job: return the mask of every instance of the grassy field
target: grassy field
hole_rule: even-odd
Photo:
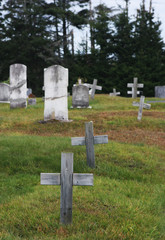
[[[85,240],[89,239],[136,240],[165,240],[165,103],[153,103],[151,110],[144,110],[141,122],[137,121],[138,108],[132,106],[132,98],[111,97],[107,95],[96,95],[95,99],[89,103],[93,109],[70,109],[71,103],[71,97],[69,97],[69,118],[72,122],[64,123],[56,121],[51,121],[47,123],[42,123],[43,118],[44,104],[41,98],[37,98],[37,105],[30,106],[26,109],[10,109],[8,104],[0,104],[0,240],[31,240],[78,239]],[[61,152],[74,152],[74,173],[94,173],[94,187],[73,186],[73,224],[66,226],[60,224],[60,186],[40,186],[40,172],[60,172],[61,164]],[[85,124],[89,121],[93,121],[95,135],[102,135],[107,134],[109,138],[109,144],[95,145],[95,151],[96,169],[90,169],[86,164],[86,152],[84,146],[71,146],[71,137],[84,136],[85,132]]]

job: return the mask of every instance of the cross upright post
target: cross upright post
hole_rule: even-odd
[[[73,189],[72,191],[73,186],[93,186],[93,174],[85,174],[73,173],[73,153],[62,153],[61,156],[61,174],[59,173],[41,173],[41,185],[61,185],[61,191],[60,212],[60,222],[63,224],[71,224],[72,222],[72,197]]]
[[[142,114],[143,108],[145,97],[143,96],[142,95],[140,99],[139,112],[138,110],[138,115],[137,119],[140,121],[142,118]]]
[[[92,168],[95,168],[95,159],[94,148],[94,144],[101,144],[108,143],[108,135],[105,135],[93,136],[93,123],[92,121],[90,122],[85,123],[85,137],[75,137],[71,138],[71,144],[74,146],[81,145],[85,145],[86,147],[87,161],[87,165]]]

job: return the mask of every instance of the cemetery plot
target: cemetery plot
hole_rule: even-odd
[[[93,174],[83,174],[73,173],[73,153],[62,153],[61,156],[61,174],[43,173],[41,173],[41,185],[61,185],[61,193],[60,214],[60,222],[64,224],[71,224],[72,222],[72,186],[93,186]]]

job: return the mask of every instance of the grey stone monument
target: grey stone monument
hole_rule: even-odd
[[[10,86],[8,84],[4,83],[0,83],[0,102],[5,103],[10,103]]]
[[[68,78],[68,69],[58,65],[54,65],[44,70],[44,87],[45,91],[44,106],[44,120],[46,121],[54,119],[62,121],[68,121],[68,100],[67,96]]]
[[[75,108],[88,108],[89,106],[89,88],[86,86],[82,84],[78,84],[80,85],[74,85],[72,89],[72,107]]]
[[[61,191],[60,212],[60,222],[63,224],[71,224],[72,222],[72,204],[73,186],[93,186],[93,174],[89,174],[83,173],[85,174],[77,173],[73,173],[73,153],[62,153],[61,156],[61,173],[41,173],[41,185],[61,185]]]
[[[155,86],[155,97],[158,98],[165,98],[165,86]]]
[[[140,91],[138,91],[138,88],[143,88],[144,86],[144,84],[138,84],[138,78],[134,78],[134,82],[132,83],[128,83],[127,86],[128,88],[132,88],[132,91],[127,91],[127,94],[131,94],[132,96],[132,98],[137,98],[137,95],[140,94]]]
[[[27,106],[27,68],[25,65],[21,64],[14,64],[10,66],[10,108],[26,108]]]

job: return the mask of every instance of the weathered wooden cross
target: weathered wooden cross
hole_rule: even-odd
[[[137,120],[138,118],[139,122],[142,118],[142,114],[143,108],[145,98],[146,97],[142,96],[140,98],[140,102],[138,114]]]
[[[63,224],[68,224],[72,223],[72,186],[93,186],[93,174],[87,174],[73,173],[73,153],[62,153],[61,156],[61,173],[41,173],[41,185],[61,185],[61,191],[60,212],[60,222]]]
[[[94,99],[95,91],[98,90],[102,90],[102,86],[97,86],[97,81],[98,80],[94,79],[93,84],[84,84],[88,87],[92,89],[89,91],[89,95],[90,94],[92,99]]]
[[[113,88],[113,93],[108,94],[111,96],[115,96],[120,95],[120,92],[116,92],[116,90],[117,89]]]
[[[94,144],[101,144],[108,143],[108,135],[93,136],[93,123],[92,121],[90,122],[85,123],[85,137],[75,137],[71,138],[71,143],[73,146],[80,145],[86,145],[87,163],[88,166],[92,168],[96,167],[95,166],[95,159],[94,148]]]
[[[132,98],[137,98],[137,94],[140,94],[140,91],[138,91],[138,88],[143,88],[144,86],[144,84],[138,84],[138,78],[134,78],[134,83],[129,83],[128,82],[127,87],[132,88],[132,91],[127,91],[127,94],[132,94]]]
[[[145,103],[144,102],[143,107],[145,109],[149,109],[147,110],[151,109],[151,104]],[[140,106],[140,103],[139,102],[135,102],[135,100],[132,104],[133,106],[138,107]]]

